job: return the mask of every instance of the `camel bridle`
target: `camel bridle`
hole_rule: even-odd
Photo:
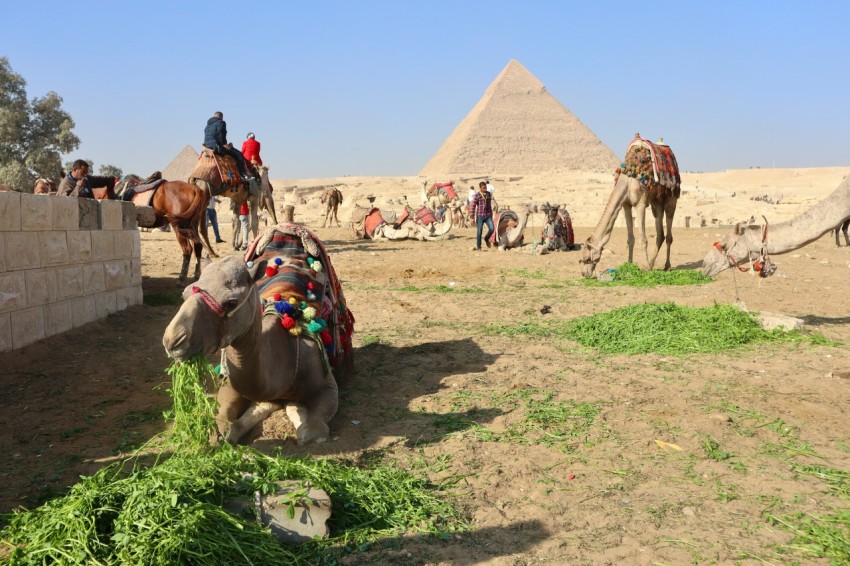
[[[220,303],[207,291],[197,286],[191,286],[192,295],[197,297],[215,314],[219,321],[217,332],[217,342],[216,346],[220,348],[226,329],[228,319],[232,318],[248,301],[256,290],[253,284],[249,291],[242,300],[238,302],[236,306],[228,310]]]
[[[601,248],[595,246],[588,240],[585,244],[586,248],[590,250],[590,255],[587,259],[583,258],[578,260],[580,264],[589,265],[597,265],[601,259]]]
[[[751,270],[759,274],[760,277],[765,278],[774,274],[777,268],[775,264],[770,260],[766,248],[766,243],[769,225],[767,219],[763,216],[765,222],[762,228],[762,234],[760,248],[759,250],[752,250],[747,239],[747,231],[751,228],[748,226],[735,242],[736,245],[742,236],[747,243],[747,257],[745,262],[744,258],[737,259],[725,248],[717,241],[712,245],[725,257],[730,267],[736,268],[742,272],[747,272]]]

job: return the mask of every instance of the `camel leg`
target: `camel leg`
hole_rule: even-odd
[[[644,198],[636,205],[636,217],[638,230],[637,241],[642,247],[644,251],[644,256],[646,261],[647,269],[652,269],[649,258],[648,241],[646,234],[646,228],[645,217],[647,204]]]
[[[633,253],[635,240],[634,231],[634,226],[633,209],[630,203],[627,201],[622,205],[622,210],[625,220],[627,232],[628,260],[629,263],[633,263]]]
[[[241,230],[240,223],[238,215],[238,209],[233,209],[233,214],[231,222],[232,226],[232,242],[234,250],[239,250],[242,244],[241,239]]]
[[[652,270],[661,247],[665,240],[664,225],[665,213],[665,209],[662,204],[657,201],[654,201],[651,206],[655,224],[656,233],[655,246],[650,256],[648,254],[648,270]],[[664,270],[669,270],[669,244],[668,246],[668,252],[667,265]]]
[[[338,408],[338,393],[335,381],[331,378],[330,385],[324,387],[313,396],[306,405],[296,404],[287,405],[286,412],[296,430],[296,437],[299,444],[322,443],[326,441],[329,435],[328,423],[336,413]]]
[[[244,443],[249,442],[245,437],[273,413],[284,408],[284,404],[279,402],[268,401],[262,402],[252,403],[235,421],[231,422],[228,430],[224,437],[225,441],[231,444]]]
[[[671,268],[671,258],[670,260],[672,241],[673,243],[672,230],[673,220],[676,207],[676,201],[674,200],[671,206],[667,208],[666,212],[667,228],[667,232],[665,240],[666,242],[666,254],[665,271],[669,271]]]
[[[337,206],[334,207],[334,219],[335,219],[338,226],[339,227],[341,227],[341,224],[338,218],[338,203]]]

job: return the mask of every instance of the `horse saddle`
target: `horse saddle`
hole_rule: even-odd
[[[138,185],[127,188],[122,196],[122,200],[132,202],[137,206],[149,206],[156,191],[159,186],[167,182],[165,179],[159,179],[152,182]]]

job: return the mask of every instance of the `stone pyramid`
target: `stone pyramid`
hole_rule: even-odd
[[[171,181],[177,180],[182,181],[187,181],[195,166],[198,160],[199,155],[190,144],[183,148],[171,162],[161,171],[163,179]]]
[[[442,146],[420,172],[422,176],[437,177],[455,174],[490,174],[497,173],[528,174],[569,169],[578,170],[608,171],[618,167],[619,159],[597,136],[549,93],[544,85],[516,60],[511,60],[488,88],[481,99],[455,129]]]

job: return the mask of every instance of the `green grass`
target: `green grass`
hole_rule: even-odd
[[[490,335],[521,336],[572,339],[584,346],[606,353],[681,355],[724,352],[761,342],[774,341],[799,342],[821,345],[831,344],[823,336],[815,333],[788,332],[780,330],[769,331],[763,330],[753,316],[729,305],[717,305],[701,308],[682,306],[669,302],[633,305],[568,321],[540,322],[533,321],[485,326],[485,333]]]
[[[174,292],[162,293],[146,293],[143,297],[143,305],[153,307],[166,306],[180,306],[183,302],[181,291],[172,291]]]
[[[595,278],[578,280],[580,284],[593,287],[627,286],[640,287],[695,285],[710,283],[715,280],[704,275],[698,270],[685,270],[685,269],[666,271],[653,270],[645,271],[633,263],[624,263],[613,270],[613,281],[601,281]]]

